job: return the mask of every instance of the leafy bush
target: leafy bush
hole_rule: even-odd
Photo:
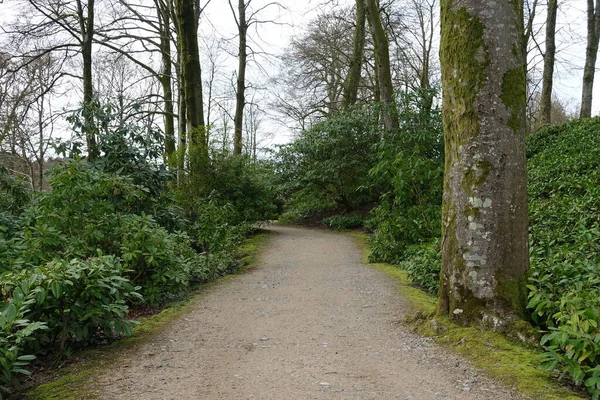
[[[0,166],[0,209],[3,213],[5,212],[14,215],[18,215],[31,200],[31,190],[19,179],[9,174],[7,169]]]
[[[323,219],[322,222],[326,225],[335,230],[344,230],[348,229],[359,228],[363,226],[364,222],[364,218],[360,214],[356,213],[352,213],[348,214],[336,215]]]
[[[527,141],[529,183],[528,188],[529,202],[531,261],[532,273],[529,304],[534,322],[546,333],[541,341],[547,351],[542,366],[548,369],[560,369],[567,373],[576,384],[584,383],[594,398],[600,397],[600,346],[600,280],[599,276],[600,242],[600,119],[592,118],[550,127],[531,135]]]
[[[441,249],[439,239],[437,238],[427,243],[408,246],[404,252],[404,258],[398,264],[399,268],[406,270],[412,282],[424,288],[432,294],[437,294],[441,267]]]
[[[173,234],[160,227],[151,216],[143,215],[130,215],[122,217],[119,229],[120,235],[120,256],[133,283],[142,287],[142,292],[146,301],[153,303],[160,301],[167,297],[172,297],[187,289],[190,284],[190,280],[196,277],[201,280],[207,274],[202,263],[193,264],[191,260],[196,260],[195,255],[190,246],[190,240],[184,233]]]
[[[274,173],[272,165],[265,161],[253,161],[247,157],[233,157],[226,154],[213,153],[211,168],[206,180],[207,190],[207,195],[212,199],[229,204],[231,208],[228,223],[233,224],[253,223],[275,218],[276,209],[275,205],[276,191],[273,183]]]
[[[33,335],[39,330],[47,329],[46,323],[37,321],[33,322],[25,317],[31,312],[31,306],[35,303],[36,291],[29,291],[26,282],[24,287],[18,286],[13,290],[12,295],[0,309],[0,394],[7,383],[17,387],[19,386],[17,374],[29,375],[31,373],[26,369],[30,362],[36,358],[34,354],[26,352],[27,343],[34,340]]]
[[[277,165],[280,193],[286,201],[294,197],[295,193],[302,192],[295,196],[296,208],[310,210],[317,202],[323,200],[324,204],[335,204],[337,209],[350,212],[360,205],[368,204],[376,200],[376,194],[369,183],[368,172],[377,159],[372,147],[381,140],[372,111],[367,108],[357,108],[350,111],[339,114],[317,124],[305,131],[293,142],[282,147],[277,155]],[[300,199],[306,201],[311,205],[305,208],[298,204]]]
[[[20,292],[25,297],[33,296],[29,311],[25,316],[28,320],[42,322],[49,328],[44,331],[44,337],[38,337],[39,341],[53,345],[58,343],[60,350],[64,350],[65,346],[68,342],[87,342],[106,337],[129,335],[131,331],[131,323],[126,320],[127,304],[132,298],[141,298],[135,288],[124,275],[125,271],[115,256],[100,256],[84,260],[74,259],[68,261],[59,259],[51,261],[37,268],[29,268],[3,275],[2,292],[8,298],[13,298]]]
[[[42,193],[36,203],[26,210],[20,240],[25,249],[21,256],[25,262],[33,266],[49,261],[57,257],[74,257],[85,258],[95,255],[98,248],[105,253],[116,253],[118,239],[115,234],[121,215],[137,212],[137,204],[141,203],[146,196],[144,188],[133,184],[128,178],[98,171],[82,161],[72,161],[56,167],[50,179],[52,190]]]
[[[431,110],[421,108],[422,101],[418,95],[406,94],[401,97],[400,119],[401,123],[400,130],[395,136],[388,138],[377,146],[378,154],[378,161],[368,174],[376,186],[382,188],[380,203],[372,212],[372,217],[368,225],[374,232],[371,242],[372,248],[372,259],[397,264],[406,257],[403,253],[408,245],[428,241],[441,235],[441,215],[443,164],[443,146],[441,124],[441,112],[437,109]]]
[[[338,207],[336,203],[327,198],[327,195],[321,191],[314,185],[307,185],[306,187],[302,188],[295,192],[290,194],[284,205],[284,211],[279,219],[284,222],[301,218],[305,218],[327,211],[336,210]]]

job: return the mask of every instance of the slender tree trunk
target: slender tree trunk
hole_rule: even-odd
[[[184,89],[184,99],[187,121],[187,129],[190,141],[188,145],[190,161],[190,176],[198,177],[208,165],[208,149],[206,145],[206,135],[203,108],[201,70],[199,60],[197,12],[194,0],[175,0],[178,34],[180,48],[179,52],[181,59],[182,84]]]
[[[238,0],[238,14],[237,21],[239,40],[238,61],[239,61],[237,81],[236,92],[236,106],[234,120],[234,155],[242,155],[242,135],[243,119],[245,103],[245,79],[247,59],[247,34],[246,5],[244,0]]]
[[[539,122],[539,126],[546,126],[551,124],[552,98],[553,76],[554,71],[556,47],[555,43],[556,23],[558,4],[558,0],[548,0],[546,27],[545,52],[544,57],[544,66],[542,82],[542,92],[540,100]]]
[[[44,148],[46,141],[44,141],[44,126],[43,122],[44,108],[44,96],[42,95],[39,101],[38,120],[38,133],[39,137],[38,152],[38,179],[39,191],[43,191],[44,169],[44,162],[45,150]]]
[[[594,7],[594,0],[587,0],[587,36],[586,57],[584,69],[580,118],[587,118],[591,117],[591,113],[593,93],[593,89],[595,74],[595,67],[599,45],[600,35],[600,0],[596,0],[596,3]]]
[[[478,0],[442,0],[441,19],[442,33],[440,53],[442,66],[443,122],[445,141],[445,164],[443,210],[442,270],[440,280],[439,311],[462,323],[481,322],[499,330],[508,322],[526,316],[526,283],[529,259],[527,239],[528,226],[526,192],[525,149],[526,62],[523,52],[523,11],[521,2],[489,2]]]
[[[419,21],[422,45],[421,52],[422,65],[419,74],[419,86],[421,93],[421,109],[427,116],[431,111],[434,96],[431,89],[430,76],[431,52],[432,51],[434,28],[434,13],[435,1],[424,4],[420,4],[415,0],[413,0],[413,6],[417,10]],[[424,7],[427,7],[428,21],[425,15]]]
[[[374,49],[376,61],[378,68],[379,88],[384,109],[383,115],[384,119],[384,126],[388,132],[395,132],[398,128],[397,110],[394,97],[394,92],[392,83],[389,50],[389,44],[387,36],[381,20],[379,7],[376,0],[365,0],[367,16],[374,42]]]
[[[356,12],[354,37],[353,44],[353,52],[349,70],[344,87],[344,108],[346,109],[356,103],[361,76],[362,64],[364,55],[365,39],[366,12],[364,0],[356,0]]]
[[[83,103],[84,131],[86,138],[89,159],[93,160],[99,156],[99,152],[97,148],[96,138],[97,130],[95,126],[94,118],[92,108],[94,99],[92,73],[92,49],[94,30],[94,4],[95,0],[88,0],[87,5],[87,12],[85,12],[81,0],[77,0],[78,17],[80,26],[81,42],[81,47],[83,62]]]
[[[187,111],[185,101],[185,95],[183,83],[183,77],[181,65],[181,58],[178,51],[177,58],[177,63],[175,66],[177,77],[178,108],[178,137],[177,160],[177,176],[178,184],[183,183],[186,156],[187,152],[187,116],[186,118]]]
[[[156,1],[157,12],[159,22],[161,55],[162,61],[162,70],[159,79],[162,87],[164,100],[164,113],[165,147],[166,161],[172,167],[175,160],[174,154],[176,150],[175,137],[174,114],[172,80],[171,40],[170,30],[171,24],[171,17],[170,2]]]

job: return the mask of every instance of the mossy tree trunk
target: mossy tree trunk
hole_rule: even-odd
[[[591,117],[591,113],[593,93],[593,88],[595,73],[595,67],[599,45],[600,35],[600,0],[596,0],[595,5],[593,0],[587,0],[587,36],[586,55],[583,78],[582,94],[580,118],[587,118]]]
[[[344,109],[356,104],[361,77],[361,73],[363,62],[365,42],[366,12],[364,0],[356,0],[355,21],[355,27],[353,43],[353,50],[352,57],[350,61],[350,66],[344,87]]]
[[[94,120],[93,107],[94,95],[93,91],[92,66],[92,50],[94,31],[94,12],[95,0],[88,0],[85,6],[81,0],[77,0],[77,17],[79,23],[81,50],[83,61],[83,106],[84,130],[88,152],[88,159],[93,160],[99,156],[99,152],[97,146],[96,135],[97,131]]]
[[[399,126],[398,122],[397,109],[394,97],[394,91],[392,83],[389,50],[389,41],[381,20],[379,4],[377,0],[364,0],[365,2],[367,16],[374,45],[374,51],[375,55],[381,100],[383,104],[383,118],[384,126],[388,132],[396,132]]]
[[[440,51],[442,70],[443,105],[443,121],[445,141],[445,164],[443,210],[442,272],[440,277],[439,312],[461,323],[487,322],[498,328],[508,321],[525,317],[526,289],[528,262],[525,145],[526,68],[523,41],[523,6],[521,2],[487,2],[480,0],[442,0],[441,5],[442,38]]]
[[[547,9],[546,28],[544,63],[542,82],[542,91],[540,99],[539,120],[538,126],[546,126],[551,124],[553,76],[554,71],[556,47],[555,41],[556,31],[556,23],[558,7],[558,0],[549,0]]]
[[[186,111],[187,129],[189,140],[187,144],[190,170],[190,177],[194,178],[205,172],[204,170],[208,165],[208,148],[206,144],[206,134],[203,107],[201,71],[199,59],[198,38],[198,12],[195,0],[175,0],[175,8],[176,12],[181,75],[181,83],[183,87],[184,103]]]

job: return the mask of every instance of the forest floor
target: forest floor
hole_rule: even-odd
[[[248,399],[271,400],[294,399],[392,399],[447,400],[520,399],[515,391],[489,379],[465,360],[425,338],[415,335],[401,322],[411,311],[407,302],[398,292],[396,282],[383,272],[365,265],[361,260],[361,252],[354,239],[347,235],[319,230],[275,226],[268,229],[276,232],[262,251],[257,266],[245,274],[221,281],[202,292],[193,302],[190,312],[149,341],[125,350],[106,372],[94,378],[92,392],[101,399],[186,399],[227,400]]]

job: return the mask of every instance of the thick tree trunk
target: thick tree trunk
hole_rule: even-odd
[[[384,108],[383,112],[384,126],[388,132],[395,132],[398,128],[397,108],[395,102],[394,95],[394,91],[392,83],[389,53],[389,44],[387,36],[381,20],[379,7],[376,0],[365,0],[367,17],[374,43],[376,63],[378,67],[379,88],[381,98]]]
[[[344,87],[344,108],[346,109],[356,103],[361,76],[362,64],[364,55],[366,19],[366,13],[364,0],[356,0],[356,9],[355,28],[353,44],[353,52],[349,70]]]
[[[237,81],[236,92],[236,106],[234,120],[234,155],[241,155],[243,144],[242,133],[245,102],[245,79],[247,59],[247,34],[246,5],[244,0],[238,0],[238,15],[237,20],[239,40],[238,61],[239,61]]]
[[[595,73],[595,67],[599,45],[600,35],[600,0],[596,0],[596,3],[594,7],[594,0],[587,0],[587,36],[586,57],[584,69],[580,118],[587,118],[591,117],[591,113],[593,94],[593,88]]]
[[[199,59],[197,14],[194,0],[175,0],[179,45],[179,51],[181,59],[182,84],[184,91],[184,102],[186,110],[187,130],[189,135],[188,152],[190,163],[190,176],[199,176],[208,165],[208,149],[206,143],[206,137],[203,107],[201,71]]]
[[[81,47],[83,62],[83,102],[84,132],[86,139],[89,159],[93,160],[99,156],[99,152],[97,148],[96,137],[97,130],[95,125],[92,108],[94,99],[92,73],[92,49],[94,30],[94,0],[88,0],[87,5],[87,12],[85,12],[81,0],[77,0],[78,17],[80,26],[81,42]]]
[[[521,2],[487,2],[480,0],[443,0],[441,17],[442,35],[440,52],[442,69],[443,119],[445,141],[445,165],[443,211],[442,271],[440,279],[439,311],[462,323],[484,322],[499,330],[505,321],[525,317],[526,293],[525,287],[528,265],[525,147],[526,64],[523,52],[523,11]]]
[[[556,47],[555,42],[556,26],[556,22],[558,6],[558,0],[549,0],[548,3],[546,25],[546,32],[543,77],[542,80],[542,92],[540,100],[539,121],[539,126],[546,126],[551,124],[552,98],[553,76],[554,71]]]

